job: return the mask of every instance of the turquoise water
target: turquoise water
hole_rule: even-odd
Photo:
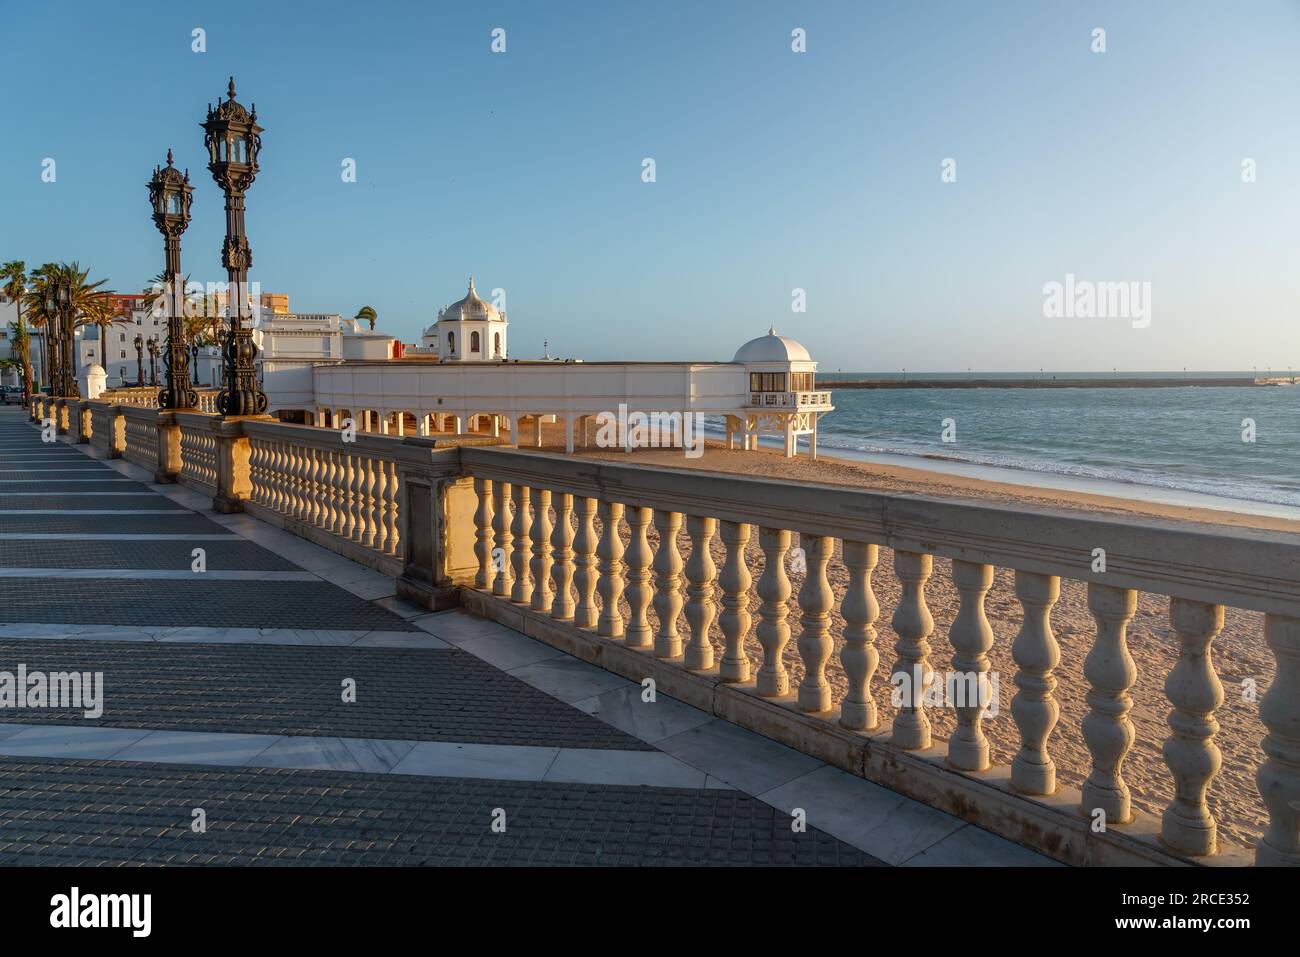
[[[834,411],[820,420],[819,447],[829,456],[841,451],[925,456],[1026,471],[1126,483],[1300,508],[1300,386],[1237,387],[833,390]],[[955,421],[956,442],[942,442],[943,419]],[[1242,441],[1242,421],[1255,420],[1255,442]],[[1232,373],[1197,373],[1203,377],[1224,378]],[[850,378],[848,374],[823,373],[822,378]],[[1063,377],[1082,377],[1081,373],[1058,373]],[[1023,379],[1024,372],[1005,375]]]

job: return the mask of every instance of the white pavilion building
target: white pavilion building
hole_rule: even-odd
[[[542,446],[542,424],[563,422],[566,450],[589,445],[612,419],[618,421],[618,444],[626,449],[639,444],[630,422],[649,420],[654,446],[681,445],[686,417],[711,419],[725,430],[728,447],[757,448],[760,435],[780,438],[787,456],[795,456],[801,436],[815,459],[819,417],[833,410],[830,392],[815,389],[816,363],[801,344],[772,330],[742,345],[729,362],[522,360],[509,358],[506,314],[478,296],[471,276],[466,296],[441,310],[422,336],[422,348],[406,351],[401,358],[350,358],[310,363],[311,386],[300,376],[282,392],[270,374],[264,381],[272,413],[337,429],[349,419],[359,431],[418,436],[481,434],[506,439],[513,445]]]

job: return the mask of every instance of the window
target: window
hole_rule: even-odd
[[[478,354],[481,348],[480,341],[480,333],[476,331],[471,332],[470,350],[471,354]]]
[[[501,338],[500,333],[494,333],[494,351],[496,357],[501,357],[502,352],[501,349]]]
[[[786,392],[786,373],[750,373],[750,392]]]
[[[791,391],[811,391],[814,387],[814,374],[810,372],[804,372],[800,373],[791,373],[792,386]]]
[[[125,333],[120,331],[119,336],[119,341],[121,342],[125,342],[126,340]]]
[[[455,334],[449,331],[448,336],[448,354],[455,354]]]
[[[126,351],[122,350],[120,354],[121,358],[124,359],[126,358]]]

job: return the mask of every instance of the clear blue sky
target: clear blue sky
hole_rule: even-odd
[[[145,182],[170,145],[198,187],[183,262],[192,279],[221,281],[222,197],[206,172],[199,121],[234,72],[241,102],[255,101],[267,133],[247,217],[256,281],[289,295],[293,309],[352,312],[369,301],[386,329],[411,342],[473,272],[481,291],[507,289],[513,356],[537,356],[546,337],[553,352],[590,358],[728,359],[738,344],[772,325],[808,345],[824,370],[1233,369],[1300,364],[1300,2],[858,2],[450,3],[5,2],[0,75],[8,106],[0,148],[0,259],[78,259],[121,291],[137,289],[161,269],[162,243],[149,218]],[[1066,277],[1152,283],[1151,326],[1141,330],[1120,319],[1044,319],[1042,285]],[[790,52],[792,28],[807,29],[808,53]],[[808,312],[791,313],[791,288],[807,289]],[[490,53],[490,30],[507,30],[507,53]],[[41,183],[42,158],[57,159],[57,183]],[[342,158],[357,160],[358,183],[341,182]],[[1090,51],[1093,27],[1107,30],[1107,53]],[[657,183],[641,182],[642,158],[657,160]],[[957,159],[957,182],[940,182],[943,158]],[[206,29],[207,53],[190,52],[193,28]],[[1241,182],[1242,158],[1256,160],[1257,182]]]

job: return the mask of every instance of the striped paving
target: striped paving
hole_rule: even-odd
[[[423,614],[393,599],[393,581],[245,516],[213,516],[193,490],[152,485],[152,475],[121,459],[101,465],[85,446],[46,446],[18,416],[0,413],[0,663],[0,670],[97,671],[104,675],[104,714],[90,721],[80,709],[0,708],[0,863],[655,864],[1039,864],[1042,859],[976,828],[670,699],[642,700],[639,686],[491,623],[460,613]],[[208,573],[188,573],[194,542],[207,548]],[[506,836],[491,830],[491,814],[499,807],[510,821]],[[209,815],[206,836],[188,827],[198,806]],[[807,815],[807,831],[790,826],[796,811]]]

